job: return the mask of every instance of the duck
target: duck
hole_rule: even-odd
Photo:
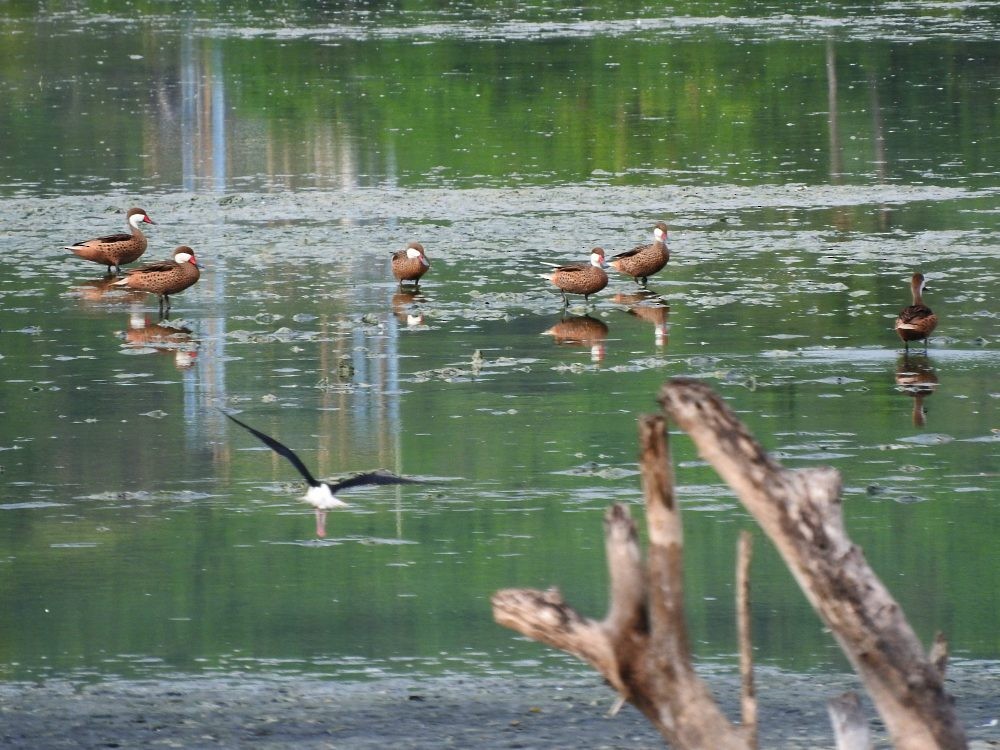
[[[226,417],[249,432],[279,455],[287,459],[299,473],[309,486],[303,499],[316,509],[316,532],[318,537],[322,538],[326,536],[325,526],[326,512],[333,509],[348,507],[349,504],[339,499],[335,494],[348,488],[365,485],[383,485],[420,483],[420,481],[399,476],[390,472],[382,470],[361,473],[332,484],[316,479],[296,453],[274,438],[252,427],[229,413],[221,411]]]
[[[665,222],[655,222],[653,229],[654,239],[652,243],[638,246],[630,250],[617,254],[609,261],[609,265],[624,274],[631,276],[642,286],[646,286],[649,276],[662,270],[669,260],[670,254],[666,243],[668,228]]]
[[[930,308],[923,303],[922,293],[926,287],[926,280],[922,273],[913,273],[910,284],[912,297],[912,304],[902,309],[895,322],[895,330],[908,351],[909,342],[923,340],[926,349],[928,338],[937,326],[938,318]]]
[[[147,239],[138,226],[143,223],[155,224],[144,209],[135,207],[127,211],[127,223],[132,233],[118,233],[79,242],[64,248],[71,251],[80,258],[107,266],[109,275],[119,275],[123,264],[134,262],[147,250]]]
[[[175,251],[172,259],[143,265],[137,268],[128,270],[125,276],[112,285],[153,293],[159,296],[159,309],[161,317],[168,315],[171,305],[169,297],[186,289],[196,283],[200,277],[200,266],[197,262],[192,248],[185,246],[178,246]]]
[[[426,256],[424,248],[420,242],[410,242],[405,248],[392,254],[391,265],[392,273],[402,287],[403,282],[412,281],[415,289],[419,284],[419,280],[429,269],[430,263]]]
[[[589,295],[600,291],[608,285],[608,277],[604,269],[607,265],[605,258],[605,251],[600,247],[595,247],[591,250],[589,263],[565,265],[554,267],[550,274],[546,276],[562,293],[564,305],[568,305],[567,293],[584,295],[585,303],[589,301]]]

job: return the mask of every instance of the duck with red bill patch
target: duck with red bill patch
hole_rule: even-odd
[[[404,281],[412,281],[414,290],[419,284],[420,278],[429,270],[430,264],[426,256],[424,248],[420,242],[411,242],[402,250],[393,253],[391,260],[391,267],[394,277],[398,280],[401,288]]]
[[[589,295],[600,291],[608,285],[608,276],[604,270],[606,266],[604,249],[600,247],[594,247],[591,252],[589,264],[573,264],[554,267],[551,273],[544,277],[561,290],[565,307],[569,305],[567,293],[584,295],[585,305],[589,300]]]
[[[127,223],[132,233],[118,233],[79,242],[65,247],[79,257],[92,262],[107,265],[108,275],[121,273],[121,264],[135,262],[147,249],[147,239],[138,226],[143,223],[155,224],[143,208],[131,208],[127,213]]]
[[[383,470],[361,473],[332,484],[316,479],[294,451],[275,439],[257,430],[226,412],[221,412],[229,419],[248,431],[277,453],[287,459],[296,469],[307,483],[309,487],[303,499],[316,509],[316,535],[321,538],[326,536],[325,526],[326,512],[331,509],[347,507],[349,504],[339,499],[335,493],[357,486],[373,485],[414,484],[420,481],[398,476]]]
[[[609,261],[609,265],[620,272],[633,277],[639,284],[645,287],[649,276],[662,270],[668,262],[670,257],[669,249],[666,244],[668,231],[667,224],[661,221],[655,224],[653,229],[654,237],[653,243],[638,246],[628,251],[617,254]]]
[[[169,297],[186,289],[196,283],[200,277],[200,266],[197,262],[193,250],[187,246],[178,246],[172,260],[158,262],[144,265],[126,272],[125,277],[115,282],[112,286],[120,286],[156,294],[159,298],[159,311],[162,318],[168,314],[171,306]]]

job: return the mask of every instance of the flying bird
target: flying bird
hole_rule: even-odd
[[[297,470],[309,486],[304,500],[316,509],[317,529],[317,537],[325,537],[325,522],[326,512],[331,509],[347,507],[348,503],[341,500],[334,494],[340,491],[362,485],[383,485],[420,483],[419,480],[404,478],[383,470],[361,473],[332,484],[316,479],[294,451],[275,439],[257,430],[224,411],[226,417],[251,433],[274,451],[288,460]]]

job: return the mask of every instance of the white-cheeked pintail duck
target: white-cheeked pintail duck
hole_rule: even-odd
[[[667,243],[668,226],[662,221],[653,225],[654,240],[651,244],[641,245],[612,257],[608,264],[618,271],[632,277],[641,285],[645,286],[649,276],[663,269],[669,260],[670,255]]]
[[[607,265],[605,261],[605,251],[599,247],[594,247],[591,252],[589,264],[574,264],[555,267],[547,277],[562,293],[564,305],[568,305],[567,293],[584,295],[585,302],[589,301],[589,295],[600,291],[608,285],[608,277],[604,269]]]
[[[410,281],[414,282],[414,288],[418,285],[421,277],[426,273],[430,266],[429,261],[426,256],[424,248],[420,242],[411,242],[402,250],[393,253],[391,261],[391,268],[394,276],[399,282],[401,286],[403,282]]]
[[[161,316],[170,312],[170,296],[186,289],[198,281],[200,276],[200,267],[197,263],[193,250],[187,246],[179,246],[175,251],[173,259],[144,265],[128,271],[123,278],[114,283],[114,286],[121,286],[158,295]]]
[[[936,327],[938,321],[937,317],[931,309],[923,303],[922,293],[926,286],[925,277],[920,273],[915,273],[912,277],[911,282],[912,304],[902,309],[897,317],[894,328],[896,332],[905,345],[907,350],[909,342],[923,340],[926,349],[927,340]]]
[[[108,274],[120,274],[122,264],[134,262],[144,253],[147,247],[147,239],[138,226],[143,223],[156,224],[142,208],[131,208],[127,213],[127,221],[132,233],[119,233],[83,241],[64,247],[85,260],[108,266]]]

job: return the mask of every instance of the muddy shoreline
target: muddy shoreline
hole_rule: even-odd
[[[0,684],[0,747],[16,749],[137,747],[374,748],[552,748],[658,748],[664,745],[642,716],[628,705],[613,719],[605,716],[614,699],[610,690],[589,676],[574,675],[563,680],[514,676],[480,677],[456,676],[410,678],[398,677],[347,683],[312,677],[225,676],[183,676],[153,680],[119,680],[88,683],[65,680]],[[858,685],[851,675],[802,675],[762,669],[758,673],[762,748],[801,748],[834,747],[823,700]],[[948,681],[973,748],[1000,748],[1000,692],[999,667],[992,663],[983,667],[969,666],[956,670]],[[715,693],[731,717],[737,714],[737,684],[734,674],[709,676]],[[866,705],[878,748],[887,746],[880,724]]]

